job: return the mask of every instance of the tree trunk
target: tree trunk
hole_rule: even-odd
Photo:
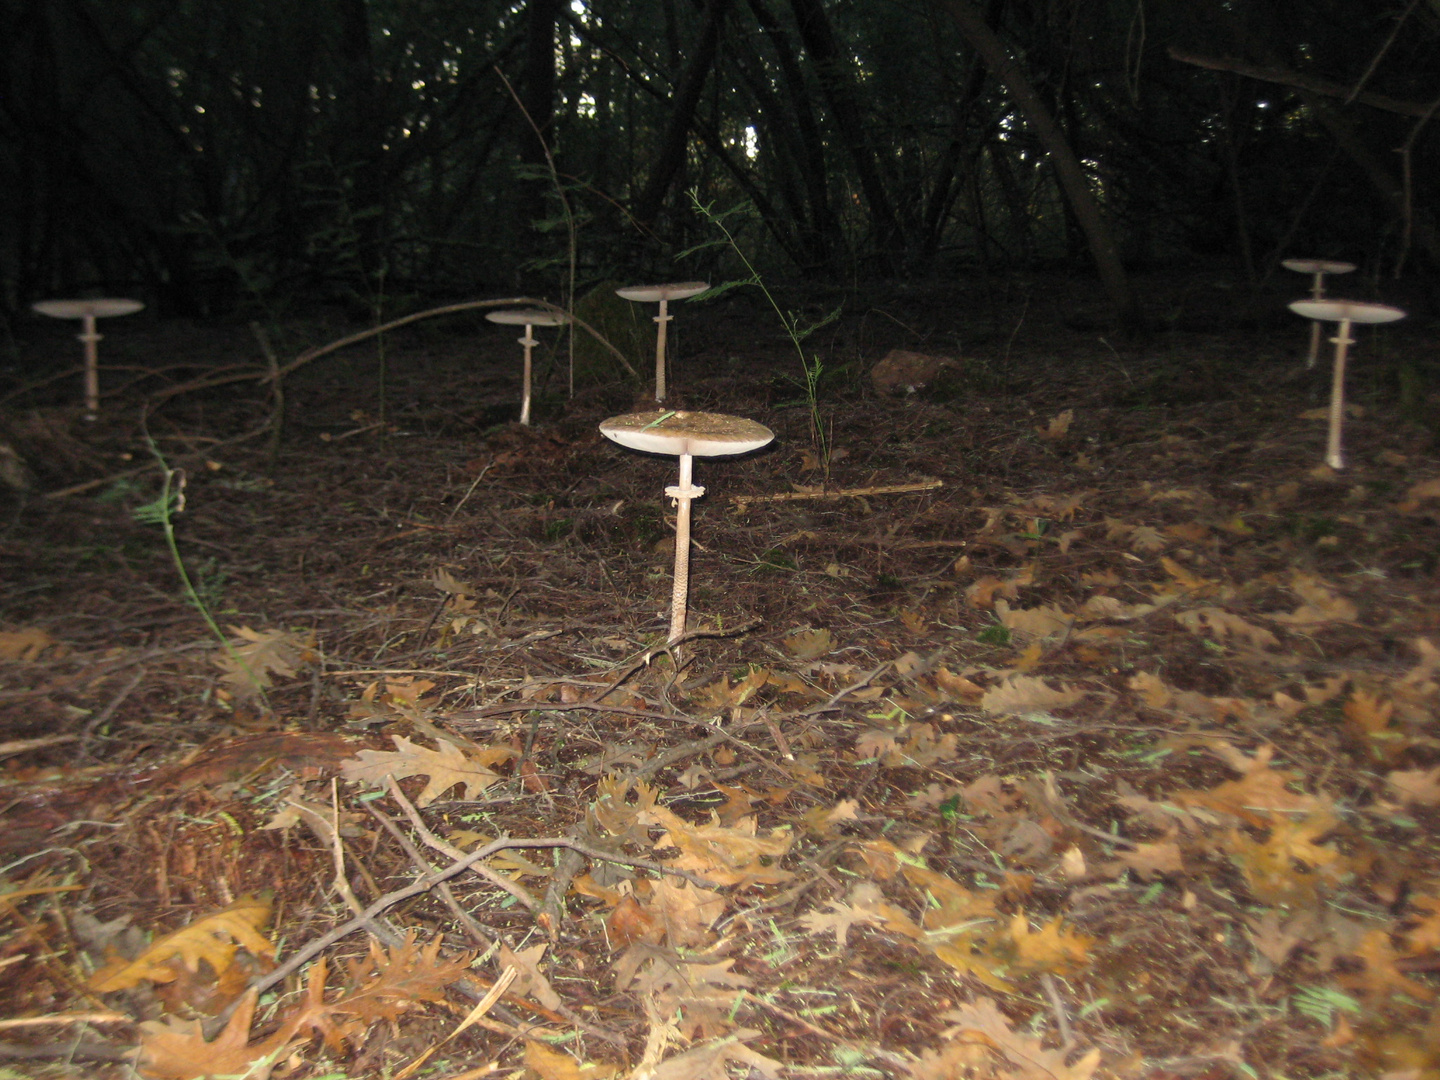
[[[707,0],[701,32],[674,95],[672,109],[648,180],[634,201],[634,217],[644,226],[653,225],[668,192],[684,161],[690,128],[715,56],[721,28],[731,0]]]
[[[830,199],[823,139],[800,64],[778,19],[760,0],[749,0],[749,7],[774,50],[795,119],[800,144],[793,153],[806,193],[808,212],[807,234],[804,242],[821,268],[831,268],[836,253],[845,247],[842,231]]]
[[[518,156],[526,174],[520,181],[518,214],[521,222],[527,225],[547,217],[545,200],[553,185],[546,172],[548,168],[546,150],[550,127],[553,121],[556,79],[555,30],[561,0],[530,0],[526,8],[523,70],[517,96],[526,115],[517,124]]]
[[[1137,329],[1142,317],[1104,214],[1089,186],[1088,177],[1041,98],[1000,39],[968,0],[941,0],[963,35],[995,77],[1003,83],[1049,156],[1062,189],[1087,240],[1090,252],[1122,328]]]
[[[842,52],[820,0],[790,0],[802,41],[813,62],[825,97],[850,156],[874,224],[881,269],[891,271],[903,247],[902,232],[865,136],[864,125],[847,58]]]

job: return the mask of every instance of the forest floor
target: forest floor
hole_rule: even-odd
[[[1127,342],[1084,327],[1089,306],[1073,286],[1023,288],[891,294],[857,306],[805,342],[828,365],[815,399],[829,466],[800,391],[797,354],[754,298],[672,311],[674,407],[733,413],[768,424],[776,442],[744,458],[697,461],[688,640],[667,651],[676,463],[606,442],[596,424],[634,408],[642,384],[587,385],[571,400],[547,351],[534,427],[519,428],[516,329],[459,316],[387,334],[383,391],[375,340],[314,360],[287,379],[285,436],[272,451],[262,431],[274,401],[254,380],[158,399],[157,392],[259,354],[245,327],[107,323],[105,412],[88,426],[52,383],[3,403],[6,437],[37,479],[0,503],[0,1077],[381,1077],[714,1080],[724,1077],[1440,1077],[1440,453],[1400,370],[1435,364],[1434,326],[1418,319],[1356,334],[1342,472],[1323,464],[1329,359],[1305,372],[1306,326],[1286,315],[1250,328],[1178,329]],[[960,360],[916,395],[880,396],[868,372],[894,346]],[[29,382],[71,364],[72,339],[36,325],[16,347]],[[282,359],[355,327],[288,326]],[[185,501],[168,516],[148,433]],[[165,532],[167,515],[194,592],[187,598]]]

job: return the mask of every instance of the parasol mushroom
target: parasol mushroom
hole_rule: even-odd
[[[1350,273],[1356,269],[1356,265],[1348,262],[1318,259],[1291,258],[1282,261],[1282,266],[1295,272],[1313,274],[1311,294],[1313,300],[1318,301],[1324,298],[1324,278],[1327,273],[1336,274]],[[1313,321],[1306,367],[1311,370],[1317,362],[1321,332],[1319,321]]]
[[[96,330],[96,320],[100,318],[127,315],[143,310],[144,304],[137,300],[121,298],[88,299],[40,301],[33,304],[33,311],[53,318],[82,320],[82,333],[77,337],[84,345],[84,383],[86,419],[92,421],[97,418],[99,407],[98,342],[103,337]]]
[[[539,342],[533,336],[532,328],[536,325],[549,326],[561,325],[569,321],[569,316],[562,312],[544,309],[514,309],[488,312],[486,318],[494,323],[508,325],[524,325],[525,331],[524,336],[518,340],[524,351],[522,402],[520,424],[530,426],[532,390],[532,349]]]
[[[651,411],[613,417],[599,424],[601,433],[613,441],[630,449],[679,457],[679,484],[665,489],[665,494],[675,500],[677,509],[674,572],[670,628],[667,643],[675,643],[684,634],[688,589],[691,502],[704,494],[704,488],[691,484],[693,456],[711,457],[743,454],[769,444],[774,437],[770,429],[752,420],[723,414],[679,411]]]
[[[657,285],[623,287],[616,290],[617,295],[626,300],[645,303],[659,302],[659,313],[654,319],[657,325],[656,380],[655,401],[664,402],[666,395],[666,359],[667,323],[673,318],[668,312],[668,301],[684,299],[697,295],[710,287],[707,282],[685,282]]]
[[[1353,323],[1388,323],[1405,317],[1406,313],[1401,309],[1378,303],[1341,300],[1293,301],[1289,306],[1291,310],[1304,317],[1314,320],[1317,327],[1320,321],[1334,321],[1339,324],[1336,336],[1330,339],[1335,346],[1335,353],[1326,459],[1327,465],[1336,470],[1345,468],[1341,448],[1341,433],[1344,403],[1344,378],[1348,345],[1355,343],[1349,332]]]

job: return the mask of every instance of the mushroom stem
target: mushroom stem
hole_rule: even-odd
[[[1312,325],[1306,369],[1313,369],[1317,362],[1322,333],[1319,321],[1314,321]],[[1311,296],[1315,300],[1322,300],[1325,294],[1324,281],[1325,272],[1321,270],[1316,272],[1313,279]]]
[[[85,418],[88,422],[97,420],[99,408],[98,343],[103,337],[96,330],[96,315],[87,314],[82,317],[82,332],[77,338],[83,343],[84,353],[84,372]]]
[[[673,318],[668,312],[668,300],[662,297],[659,301],[659,314],[653,319],[657,324],[656,382],[655,399],[659,403],[665,400],[667,390],[666,381],[666,362],[667,324]]]
[[[675,486],[666,488],[665,494],[676,501],[676,529],[674,570],[670,629],[667,642],[672,644],[684,635],[687,611],[691,514],[691,501],[704,495],[705,488],[692,485],[693,454],[682,452],[679,456],[679,483]]]
[[[1355,340],[1350,336],[1351,319],[1345,318],[1338,321],[1337,335],[1330,340],[1336,346],[1329,417],[1329,426],[1326,457],[1327,465],[1336,470],[1342,470],[1345,466],[1341,448],[1341,440],[1344,405],[1344,381],[1348,346]]]
[[[522,407],[519,423],[524,426],[530,426],[532,391],[532,349],[539,341],[533,337],[532,324],[526,323],[524,336],[518,340],[524,350],[523,373]]]

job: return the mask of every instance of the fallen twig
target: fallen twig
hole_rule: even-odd
[[[834,490],[807,490],[759,495],[735,495],[730,498],[735,507],[742,511],[748,508],[752,503],[793,501],[825,498],[858,497],[919,492],[936,489],[944,486],[943,480],[935,479],[925,481],[898,485],[886,485]]]

